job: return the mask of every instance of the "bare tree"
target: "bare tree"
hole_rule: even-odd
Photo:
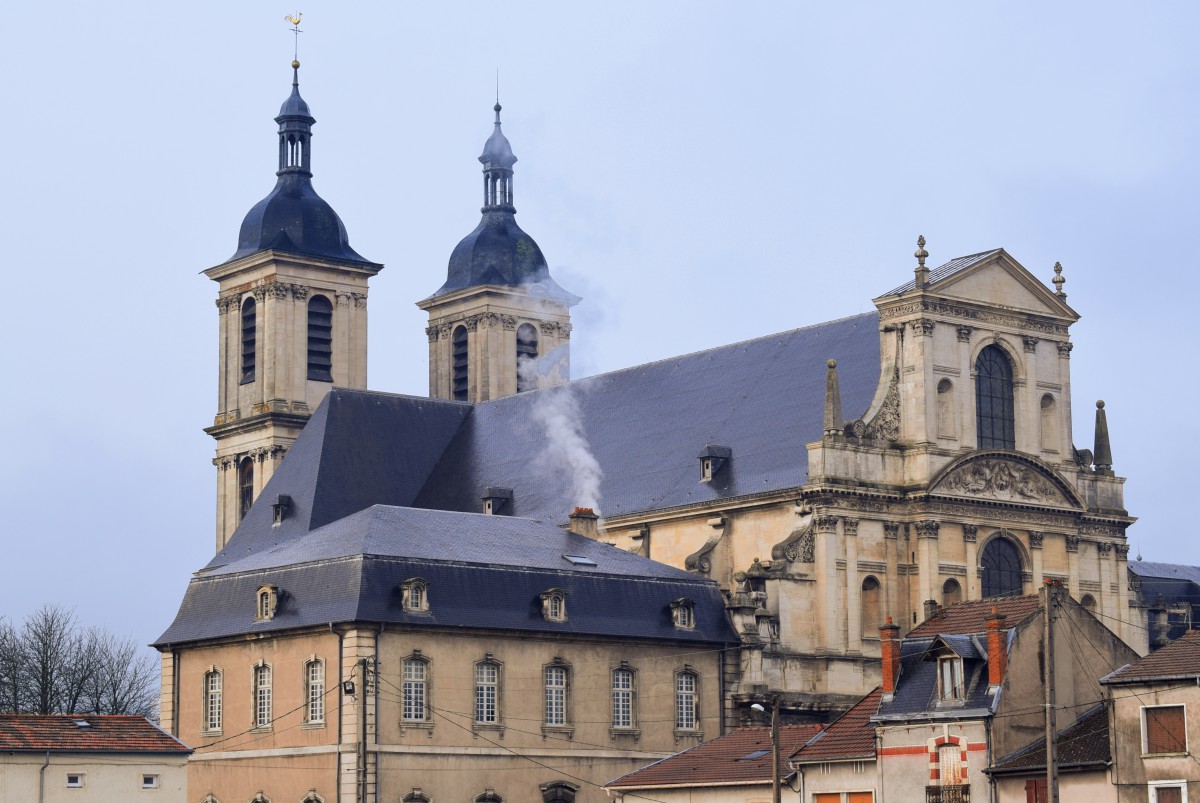
[[[120,639],[105,629],[80,627],[73,612],[56,605],[47,604],[29,616],[19,631],[7,622],[0,622],[0,712],[83,714],[136,714],[148,716],[154,713],[157,696],[155,664],[150,655],[138,655],[138,647],[130,637]]]

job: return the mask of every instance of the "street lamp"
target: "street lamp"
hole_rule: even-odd
[[[774,803],[781,803],[780,766],[779,707],[779,698],[777,694],[771,697],[771,731],[772,753],[772,786]],[[749,707],[761,713],[766,713],[766,709],[761,703],[754,703]]]

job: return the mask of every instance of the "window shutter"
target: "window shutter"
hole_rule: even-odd
[[[1048,798],[1047,793],[1047,786],[1045,780],[1026,780],[1026,803],[1047,803]]]
[[[1169,706],[1145,709],[1147,754],[1167,753],[1181,753],[1186,751],[1186,735],[1183,706]]]

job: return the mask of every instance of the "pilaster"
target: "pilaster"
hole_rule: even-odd
[[[862,653],[862,590],[858,567],[858,532],[859,522],[857,518],[842,517],[841,521],[846,558],[846,600],[847,644],[848,652],[852,654]]]
[[[841,626],[843,619],[843,608],[840,604],[836,561],[838,552],[837,533],[838,517],[819,513],[812,518],[816,536],[815,555],[817,571],[817,582],[822,603],[821,608],[821,620],[822,624],[821,649],[839,651],[844,649],[844,632]]]
[[[966,572],[964,594],[966,600],[975,600],[981,598],[978,551],[978,526],[974,524],[964,523],[962,528],[965,551]]]

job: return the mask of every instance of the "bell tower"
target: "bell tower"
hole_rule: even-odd
[[[367,284],[384,266],[366,260],[350,247],[344,225],[330,205],[317,195],[312,185],[311,146],[313,119],[298,87],[299,61],[293,61],[293,86],[277,117],[279,145],[277,184],[270,194],[248,211],[240,230],[238,249],[228,260],[204,272],[218,284],[219,344],[218,409],[212,426],[204,430],[216,440],[217,493],[216,550],[223,548],[239,522],[330,387],[366,388],[367,378]]]
[[[457,245],[450,256],[446,282],[433,295],[417,304],[428,313],[430,397],[476,403],[569,380],[570,307],[581,301],[552,280],[545,258],[536,242],[515,223],[513,167],[517,159],[501,129],[500,104],[496,102],[494,128],[479,159],[483,166],[484,202],[480,224]]]

